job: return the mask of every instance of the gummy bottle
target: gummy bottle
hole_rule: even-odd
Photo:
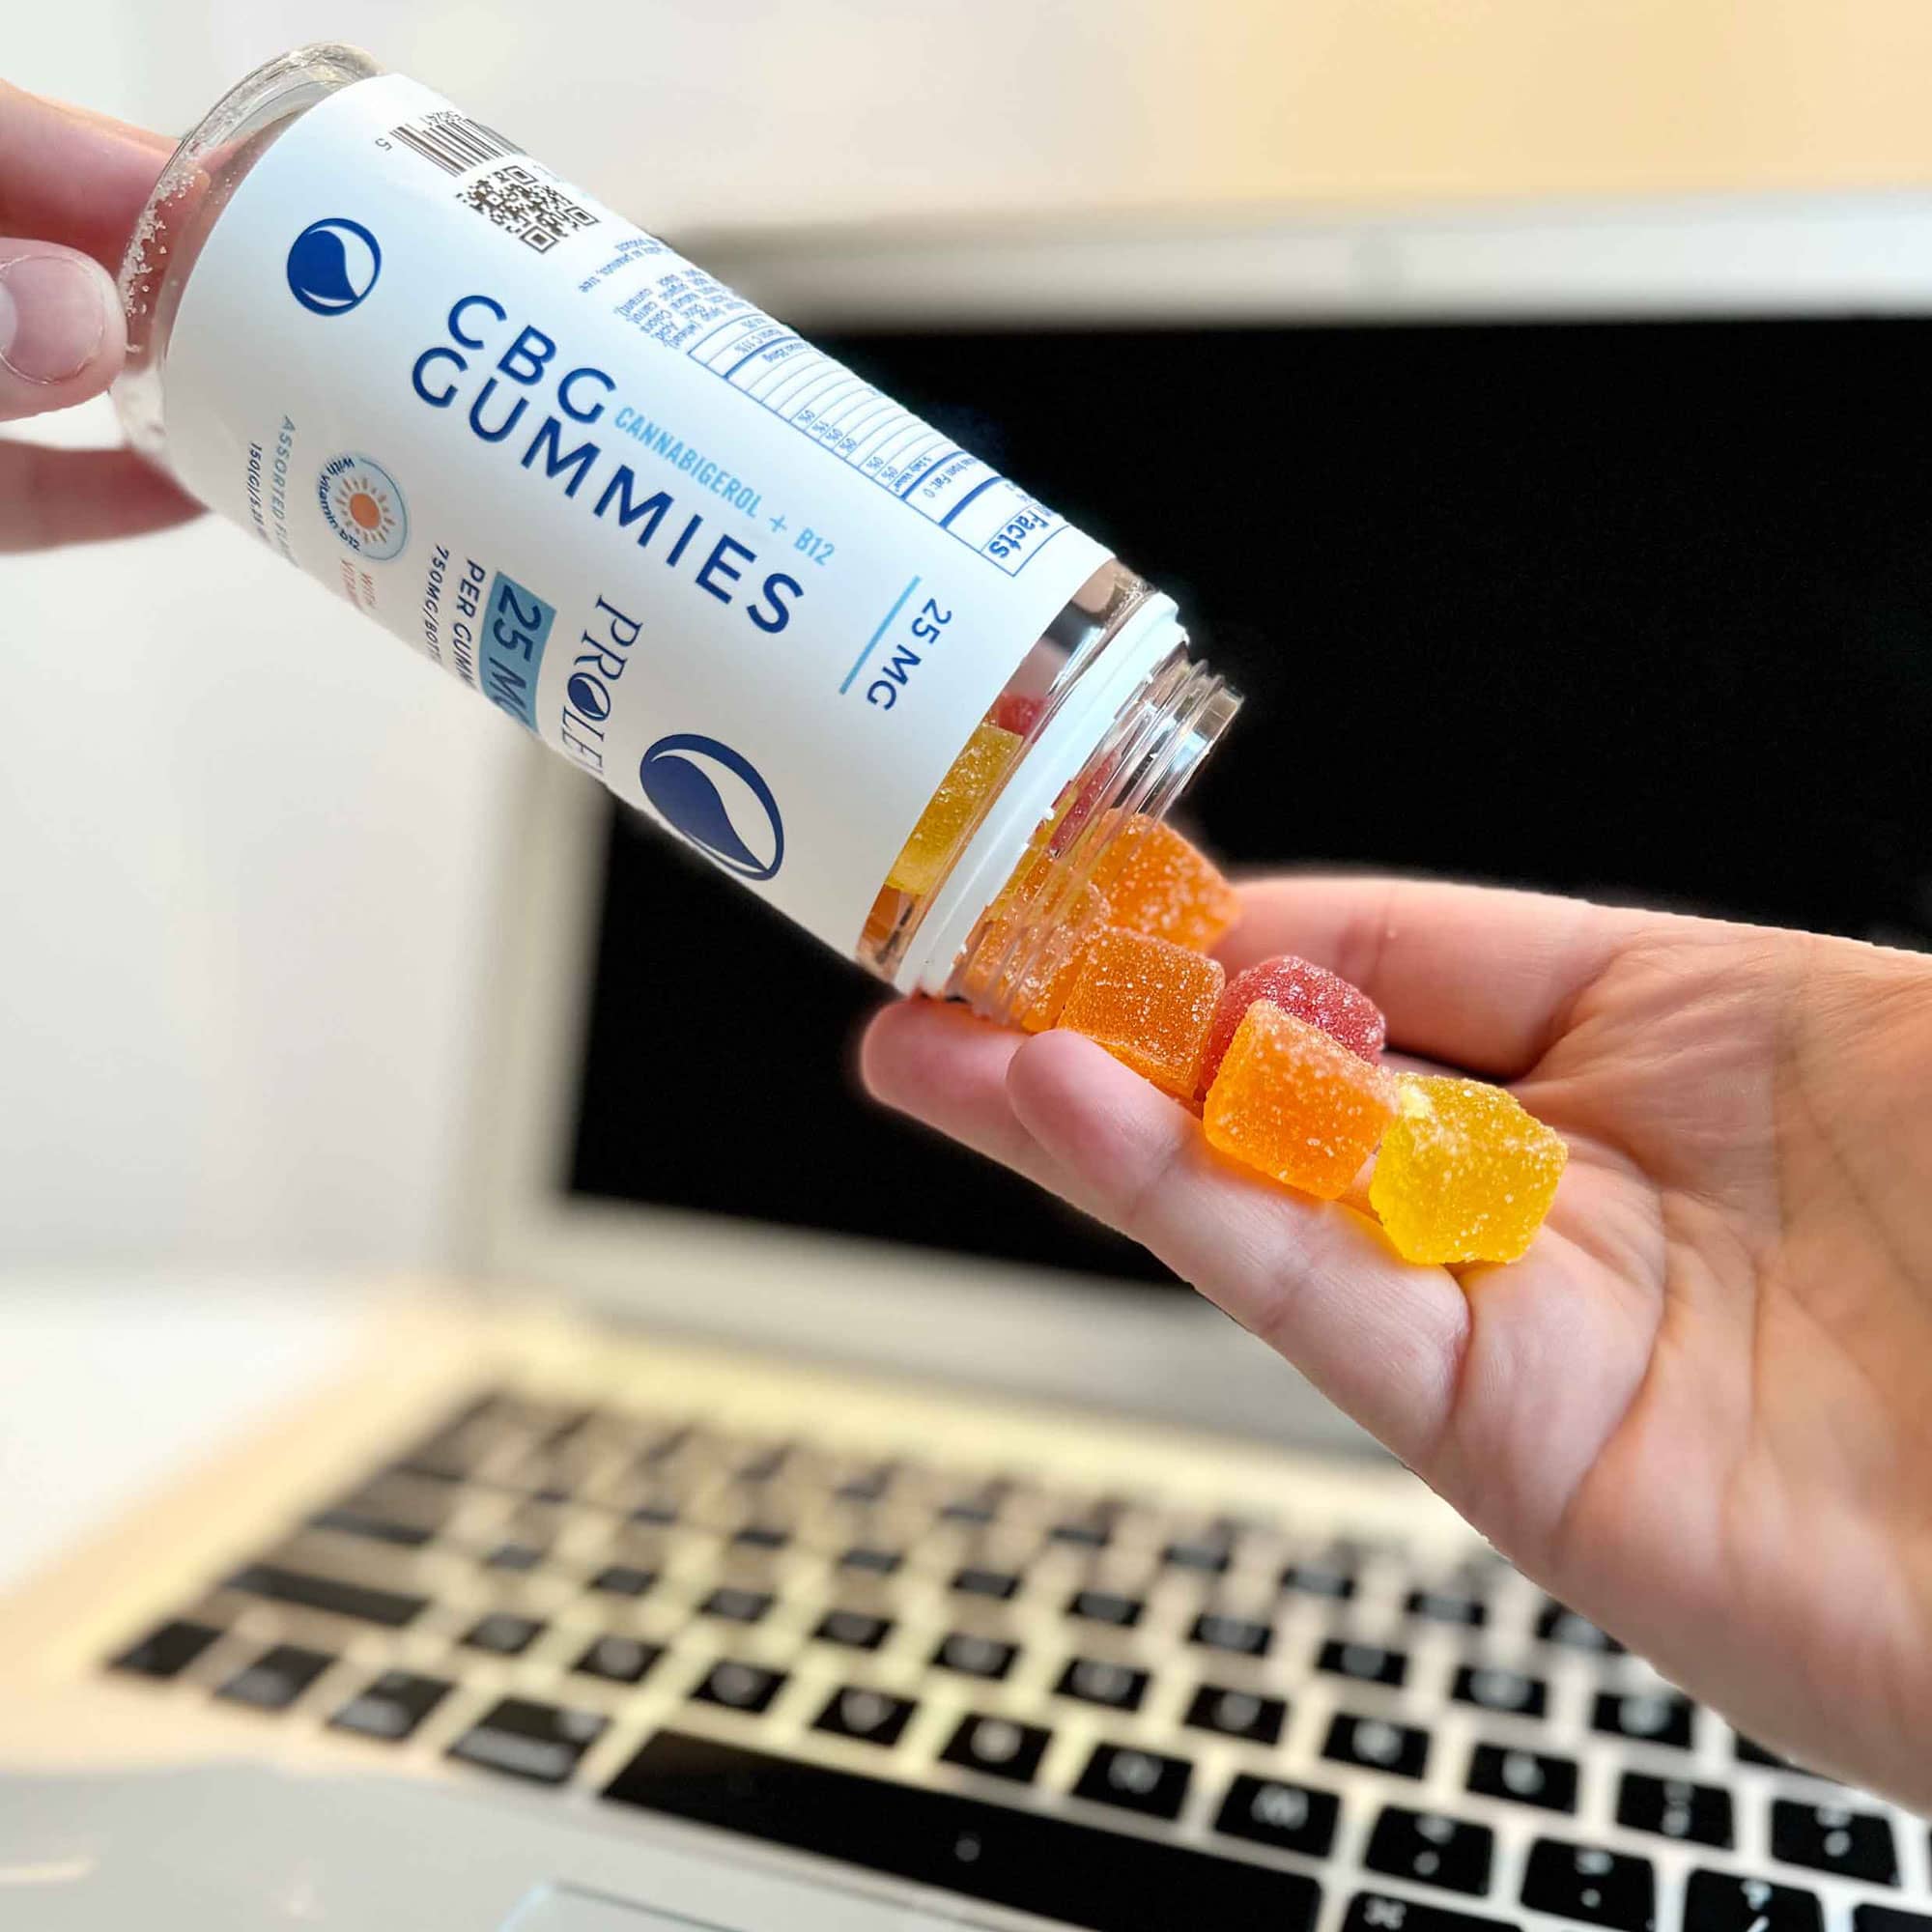
[[[1045,505],[771,317],[441,98],[350,47],[319,43],[270,61],[228,93],[177,149],[137,224],[120,273],[129,353],[115,397],[131,443],[202,500],[384,625],[799,923],[899,989],[960,997],[1002,1021],[1058,970],[1124,829],[1165,813],[1236,715],[1239,698],[1190,653],[1176,606]]]

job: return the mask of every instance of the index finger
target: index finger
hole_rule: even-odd
[[[174,145],[166,138],[53,103],[0,82],[0,232],[64,243],[89,254],[113,272],[117,269],[132,226]]]

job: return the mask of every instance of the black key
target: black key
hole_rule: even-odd
[[[1179,1815],[1193,1769],[1187,1760],[1122,1746],[1103,1744],[1096,1747],[1074,1789],[1074,1795],[1088,1801],[1132,1810],[1140,1814],[1172,1820]]]
[[[595,1591],[630,1598],[638,1598],[649,1591],[657,1581],[656,1573],[635,1566],[621,1563],[605,1566],[589,1579],[586,1587]]]
[[[1735,1842],[1731,1794],[1721,1788],[1677,1779],[1662,1779],[1643,1774],[1626,1773],[1620,1782],[1617,1822],[1630,1829],[1727,1849]]]
[[[673,1460],[697,1440],[696,1432],[687,1425],[669,1431],[639,1452],[638,1460],[641,1466],[652,1467]]]
[[[1047,1532],[1049,1541],[1076,1548],[1097,1550],[1106,1548],[1112,1539],[1109,1525],[1095,1520],[1077,1519],[1059,1521],[1052,1525]]]
[[[1549,1601],[1538,1619],[1536,1633],[1540,1639],[1568,1647],[1606,1655],[1623,1654],[1624,1646],[1596,1626],[1560,1604]]]
[[[733,1533],[732,1542],[738,1547],[766,1551],[777,1551],[785,1548],[791,1540],[789,1532],[775,1525],[754,1523],[743,1525]]]
[[[469,1647],[504,1656],[520,1656],[547,1628],[542,1621],[508,1612],[499,1611],[488,1614],[471,1627],[460,1640]]]
[[[1429,1735],[1420,1729],[1341,1712],[1332,1719],[1323,1748],[1323,1755],[1331,1760],[1418,1779],[1425,1774],[1429,1750]]]
[[[1672,1693],[1647,1691],[1631,1693],[1599,1692],[1595,1699],[1592,1722],[1597,1731],[1669,1748],[1688,1750],[1692,1747],[1692,1706],[1689,1700]]]
[[[1319,1858],[1326,1856],[1333,1842],[1340,1803],[1331,1793],[1242,1773],[1235,1780],[1215,1821],[1215,1831],[1278,1849]]]
[[[294,1703],[336,1661],[333,1655],[292,1644],[275,1645],[221,1686],[215,1695],[268,1711],[279,1711]]]
[[[1578,1776],[1577,1766],[1573,1760],[1490,1744],[1478,1744],[1473,1753],[1466,1787],[1471,1793],[1566,1812],[1576,1810]]]
[[[788,1445],[781,1444],[756,1453],[734,1471],[737,1480],[750,1485],[761,1485],[771,1482],[779,1475],[791,1452]]]
[[[941,1755],[946,1762],[1019,1783],[1030,1782],[1051,1737],[1047,1730],[993,1716],[970,1715],[961,1721]]]
[[[1353,1576],[1332,1565],[1314,1563],[1290,1564],[1283,1572],[1280,1580],[1282,1589],[1335,1601],[1348,1601],[1354,1597],[1356,1584]]]
[[[547,1550],[531,1544],[514,1541],[507,1541],[498,1545],[489,1552],[484,1560],[487,1567],[521,1573],[526,1573],[534,1569],[546,1558]]]
[[[329,1719],[330,1726],[379,1740],[395,1741],[410,1736],[454,1687],[445,1680],[393,1669],[379,1676]]]
[[[1492,1918],[1462,1913],[1383,1893],[1360,1892],[1351,1899],[1342,1932],[1518,1932],[1515,1926]]]
[[[837,1691],[814,1721],[815,1730],[886,1747],[895,1746],[917,1708],[913,1701],[868,1688],[848,1687]]]
[[[611,1799],[864,1866],[878,1872],[1101,1932],[1163,1932],[1199,1923],[1208,1909],[1218,1925],[1266,1924],[1274,1932],[1310,1932],[1320,1904],[1320,1889],[1307,1877],[947,1793],[918,1789],[738,1749],[672,1732],[661,1732],[649,1741],[608,1789]]]
[[[1410,1592],[1405,1602],[1407,1614],[1431,1621],[1457,1625],[1468,1628],[1480,1628],[1487,1624],[1487,1605],[1482,1600],[1448,1592],[1419,1589]]]
[[[1435,1813],[1422,1813],[1388,1805],[1378,1817],[1363,1861],[1368,1869],[1454,1890],[1480,1895],[1488,1890],[1493,1849],[1493,1833],[1486,1827]]]
[[[1683,1932],[1823,1932],[1823,1918],[1818,1898],[1808,1891],[1738,1875],[1700,1869],[1691,1873],[1687,1885]],[[1917,1932],[1927,1932],[1922,1922]]]
[[[770,1593],[756,1591],[736,1585],[721,1585],[711,1591],[698,1606],[700,1613],[746,1625],[757,1623],[769,1612],[775,1600]]]
[[[1190,1632],[1190,1641],[1208,1647],[1254,1657],[1265,1656],[1272,1645],[1272,1628],[1266,1623],[1216,1612],[1204,1612],[1196,1618]]]
[[[1232,1565],[1232,1547],[1227,1541],[1214,1538],[1179,1539],[1168,1544],[1163,1552],[1163,1561],[1170,1566],[1205,1574],[1224,1575]]]
[[[1546,1714],[1548,1693],[1546,1681],[1514,1671],[1491,1667],[1464,1665],[1457,1670],[1452,1694],[1455,1699],[1495,1713],[1540,1719]]]
[[[679,1520],[680,1511],[677,1502],[668,1497],[654,1497],[633,1507],[630,1513],[631,1520],[651,1526],[672,1526]]]
[[[277,1602],[395,1629],[409,1625],[429,1605],[426,1598],[299,1572],[276,1564],[250,1564],[227,1578],[225,1588]]]
[[[1886,1905],[1861,1903],[1855,1907],[1853,1915],[1853,1932],[1932,1932],[1932,1917]]]
[[[1014,1574],[975,1566],[967,1566],[955,1572],[950,1587],[956,1592],[1003,1601],[1010,1600],[1018,1591],[1021,1579]]]
[[[597,1638],[582,1654],[573,1667],[577,1672],[616,1683],[633,1684],[639,1683],[663,1656],[663,1646],[613,1633]]]
[[[499,1700],[483,1719],[451,1747],[448,1755],[472,1765],[546,1784],[559,1784],[571,1776],[584,1751],[606,1729],[606,1719],[595,1714],[512,1697]]]
[[[1881,1815],[1779,1799],[1772,1806],[1772,1856],[1779,1861],[1892,1887],[1899,1882],[1893,1834],[1889,1821]]]
[[[1102,1590],[1081,1589],[1067,1603],[1065,1614],[1121,1628],[1132,1628],[1138,1624],[1145,1608],[1142,1602],[1118,1593]]]
[[[941,1507],[938,1515],[944,1520],[979,1526],[989,1524],[996,1519],[1004,1492],[994,1485],[986,1489],[952,1498]]]
[[[753,1715],[763,1715],[787,1681],[785,1673],[769,1668],[724,1659],[715,1663],[692,1695],[699,1701]]]
[[[886,1494],[894,1476],[894,1465],[887,1463],[848,1475],[837,1485],[834,1493],[839,1499],[852,1502],[876,1502]]]
[[[1148,1672],[1106,1660],[1075,1658],[1068,1662],[1055,1687],[1056,1694],[1113,1709],[1131,1712],[1140,1709],[1149,1682]]]
[[[309,1519],[310,1528],[358,1537],[403,1548],[418,1548],[429,1542],[434,1532],[423,1525],[401,1521],[352,1506],[344,1505],[318,1512]]]
[[[834,1607],[822,1617],[813,1634],[817,1639],[862,1650],[876,1651],[884,1643],[894,1628],[893,1620],[877,1615],[847,1608]]]
[[[903,1560],[900,1552],[871,1546],[854,1546],[843,1552],[839,1559],[841,1567],[879,1576],[890,1576],[898,1570]]]
[[[943,1638],[932,1658],[933,1664],[964,1674],[988,1680],[1002,1680],[1009,1674],[1018,1654],[1016,1646],[1003,1640],[964,1632],[952,1632]]]
[[[1322,1645],[1318,1660],[1318,1668],[1326,1673],[1342,1676],[1360,1682],[1398,1687],[1406,1681],[1407,1662],[1406,1654],[1370,1644],[1331,1639]]]
[[[1278,1742],[1287,1712],[1285,1700],[1204,1682],[1196,1690],[1183,1721],[1189,1726],[1270,1747]]]
[[[217,1628],[191,1620],[174,1619],[163,1623],[109,1662],[110,1668],[159,1680],[173,1679],[189,1666],[222,1634]]]
[[[1655,1878],[1649,1861],[1584,1846],[1538,1838],[1532,1846],[1521,1890],[1521,1902],[1532,1910],[1591,1924],[1616,1928],[1616,1932],[1652,1932],[1655,1917]]]

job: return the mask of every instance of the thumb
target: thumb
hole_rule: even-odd
[[[11,420],[71,406],[102,391],[119,372],[125,353],[125,323],[115,283],[99,264],[80,252],[52,243],[0,238],[0,420]]]

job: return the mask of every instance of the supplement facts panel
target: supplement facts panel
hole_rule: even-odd
[[[1064,521],[1015,485],[787,327],[753,310],[720,323],[690,345],[688,355],[1009,575],[1015,575],[1065,526]]]

